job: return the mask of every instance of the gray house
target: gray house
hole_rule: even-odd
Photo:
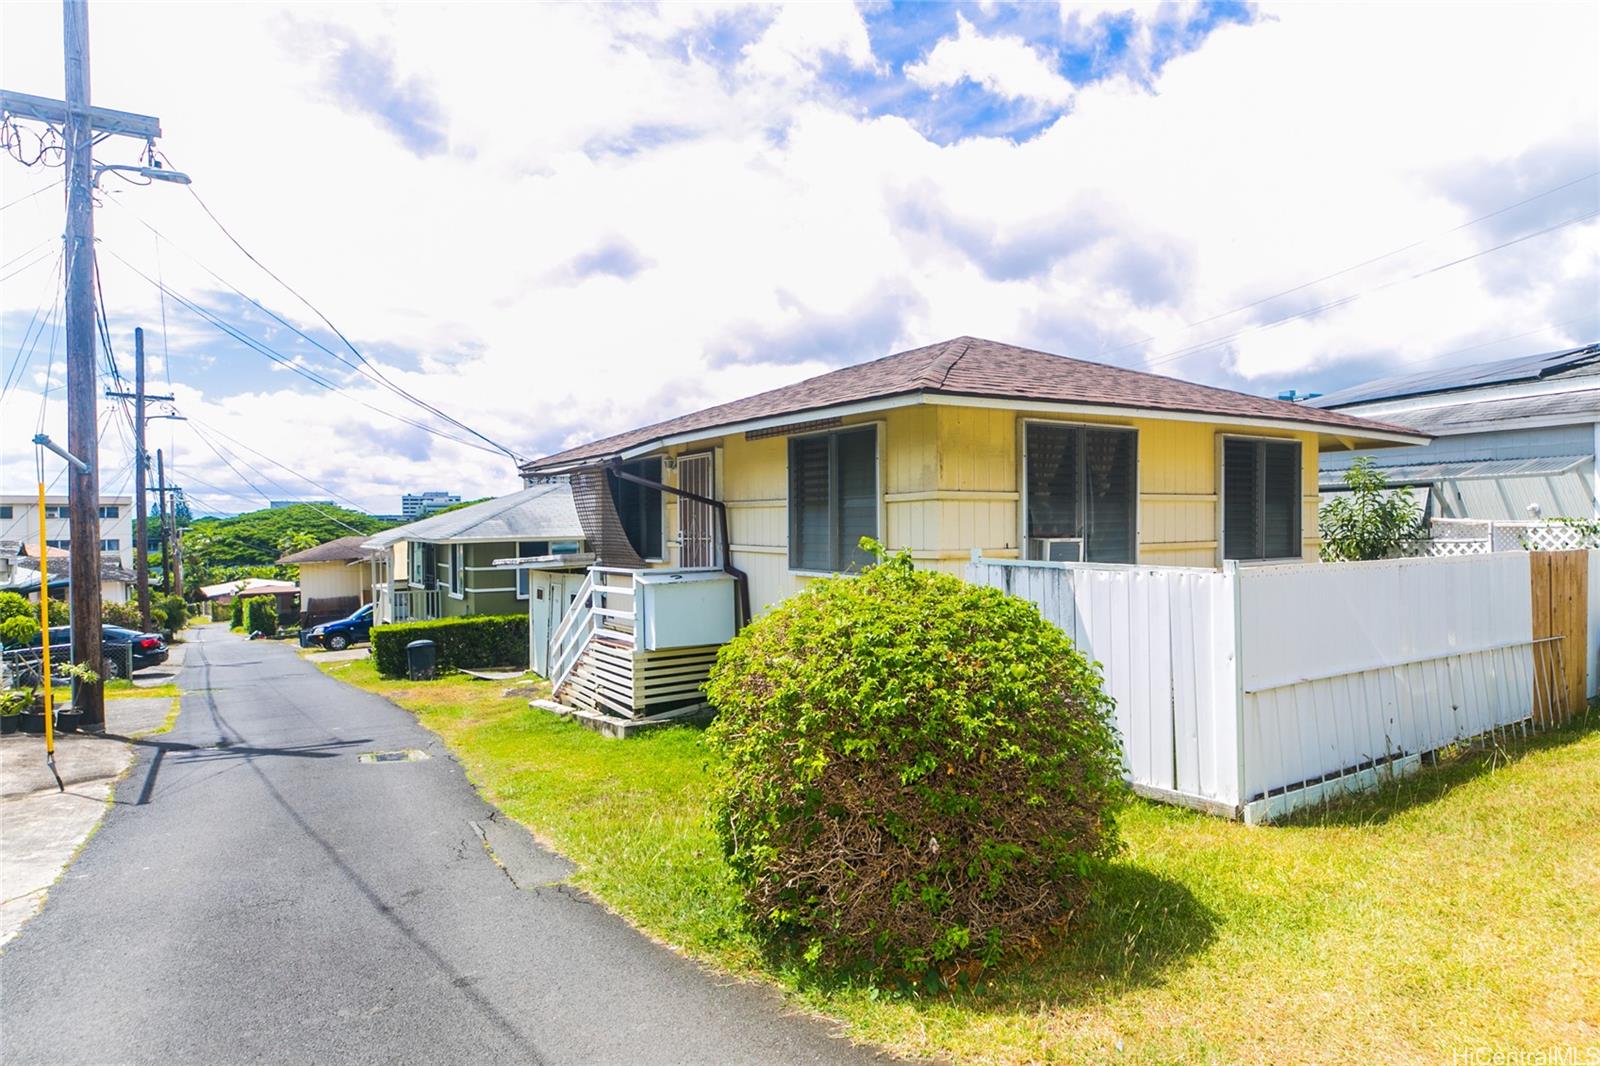
[[[1434,438],[1430,444],[1388,448],[1372,453],[1323,450],[1320,459],[1320,488],[1325,497],[1342,489],[1342,475],[1358,455],[1370,454],[1391,484],[1411,486],[1429,518],[1466,519],[1500,522],[1559,517],[1600,518],[1600,491],[1597,487],[1597,456],[1600,452],[1600,343],[1580,348],[1377,380],[1312,399],[1311,405],[1416,429]]]

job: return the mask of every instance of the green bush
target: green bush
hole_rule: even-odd
[[[272,636],[277,633],[279,620],[274,597],[267,596],[247,597],[244,601],[244,630],[249,633],[260,633],[266,636]]]
[[[245,625],[245,597],[235,596],[232,605],[230,620],[230,627],[234,629],[243,629]]]
[[[143,628],[137,602],[129,601],[121,602],[111,601],[102,601],[102,623],[136,629]]]
[[[1119,754],[1099,671],[1031,603],[945,575],[913,569],[908,554],[884,559],[879,562],[858,576],[819,580],[752,623],[721,650],[706,691],[718,712],[707,741],[720,762],[711,815],[755,925],[775,946],[800,949],[807,964],[938,983],[967,965],[986,966],[1067,926],[1086,900],[1093,866],[1119,846],[1111,806],[1121,790]]]
[[[40,632],[40,627],[35,619],[27,615],[11,615],[0,622],[0,644],[9,647],[18,647],[30,645]]]
[[[188,606],[181,596],[177,595],[159,596],[159,602],[166,615],[167,628],[174,631],[181,629],[187,624],[189,613]]]
[[[528,666],[528,616],[522,615],[458,618],[400,623],[374,627],[371,632],[372,654],[379,673],[387,677],[406,677],[406,644],[426,638],[435,642],[437,667],[441,670],[499,666]]]
[[[36,605],[31,603],[23,595],[13,592],[5,591],[0,593],[0,621],[4,621],[14,617],[28,617],[38,620],[38,610]]]
[[[70,610],[66,600],[50,599],[48,603],[48,619],[51,627],[65,626],[70,624]]]
[[[1319,510],[1320,554],[1323,561],[1368,561],[1393,557],[1398,554],[1407,542],[1425,536],[1427,520],[1408,487],[1390,488],[1382,471],[1375,467],[1370,457],[1362,456],[1343,475],[1346,491],[1336,495]]]

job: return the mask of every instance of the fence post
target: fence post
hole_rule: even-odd
[[[1232,715],[1235,736],[1236,782],[1235,804],[1241,815],[1248,798],[1246,791],[1247,776],[1243,679],[1243,661],[1244,647],[1242,621],[1242,593],[1238,561],[1224,560],[1223,573],[1231,603],[1232,623],[1231,675]]]

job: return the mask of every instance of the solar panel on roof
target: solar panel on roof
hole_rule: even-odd
[[[1389,377],[1330,393],[1309,402],[1312,407],[1335,408],[1373,401],[1536,379],[1572,365],[1600,357],[1600,344],[1465,366],[1458,366]]]

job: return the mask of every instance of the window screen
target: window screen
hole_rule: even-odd
[[[859,546],[861,537],[878,537],[877,429],[867,428],[836,433],[790,438],[789,447],[790,564],[793,569],[832,573],[866,565],[872,560]]]
[[[1026,500],[1028,557],[1045,558],[1046,541],[1054,539],[1083,539],[1083,559],[1101,562],[1130,563],[1136,560],[1136,520],[1137,440],[1135,431],[1028,422],[1025,431]]]
[[[1301,454],[1299,442],[1254,440],[1231,438],[1223,442],[1223,555],[1232,560],[1295,558],[1301,556],[1300,503]]]
[[[613,476],[608,476],[612,497],[622,526],[636,554],[646,559],[658,559],[664,557],[662,518],[663,514],[661,490],[645,486]],[[621,470],[659,484],[662,478],[662,460],[658,457],[623,464]]]
[[[537,558],[551,554],[549,541],[516,542],[516,558]],[[517,594],[519,598],[527,598],[529,593],[530,577],[530,571],[524,568],[519,568],[516,573]]]

